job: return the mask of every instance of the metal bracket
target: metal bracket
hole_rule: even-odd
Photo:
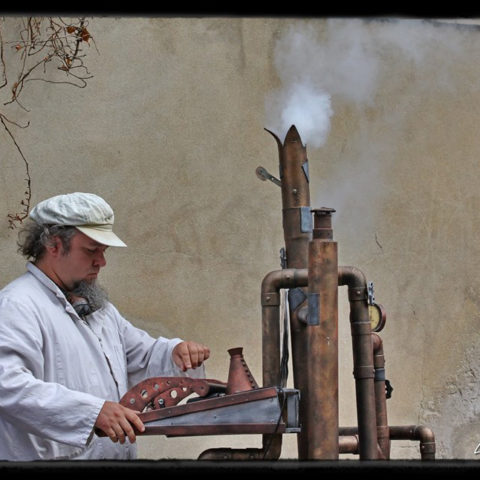
[[[308,292],[307,297],[308,295],[308,310],[307,325],[320,325],[320,293]]]
[[[306,160],[302,166],[303,171],[305,175],[307,181],[309,184],[309,174],[308,159],[307,162]]]
[[[298,306],[304,302],[307,297],[303,290],[298,287],[293,289],[289,289],[288,294],[288,301],[290,305],[290,310],[295,311],[298,307]]]
[[[282,270],[287,268],[287,259],[286,250],[283,246],[280,250],[280,262]]]
[[[300,228],[302,233],[307,233],[312,232],[313,224],[312,226],[313,221],[312,219],[311,208],[306,206],[299,207],[300,209]]]
[[[369,282],[367,287],[368,297],[368,304],[373,306],[375,298],[374,295],[374,286],[373,282]]]

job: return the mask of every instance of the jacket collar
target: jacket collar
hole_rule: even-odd
[[[31,262],[27,262],[27,269],[36,279],[56,296],[61,302],[69,313],[74,313],[77,315],[75,311],[66,297],[65,294],[56,283],[52,280],[41,270],[37,267]]]

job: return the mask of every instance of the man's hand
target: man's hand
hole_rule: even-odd
[[[123,444],[127,436],[131,443],[135,443],[136,437],[133,426],[137,428],[138,431],[143,432],[145,428],[142,422],[135,411],[127,408],[118,403],[109,401],[105,401],[95,423],[95,427],[101,430],[114,442],[119,442]]]
[[[207,346],[191,341],[184,341],[178,344],[177,344],[172,353],[172,358],[178,367],[179,367],[184,371],[191,368],[196,368],[209,358],[210,354],[210,350]]]

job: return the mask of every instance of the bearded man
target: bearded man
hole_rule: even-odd
[[[19,234],[19,252],[28,259],[27,272],[0,290],[0,460],[27,461],[41,459],[133,459],[137,456],[135,429],[142,433],[144,426],[136,412],[119,404],[119,400],[128,389],[143,379],[155,376],[182,376],[206,377],[203,362],[211,355],[208,347],[199,343],[180,339],[154,338],[125,319],[108,299],[107,292],[96,283],[100,269],[106,265],[105,252],[109,247],[127,247],[113,231],[114,214],[109,204],[96,194],[76,192],[47,199],[35,206],[30,213],[30,221]],[[95,435],[99,429],[106,435]]]

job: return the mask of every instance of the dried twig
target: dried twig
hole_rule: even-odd
[[[86,88],[87,80],[93,77],[88,70],[84,62],[85,54],[82,49],[84,45],[90,45],[90,41],[94,42],[88,29],[88,23],[83,17],[71,22],[65,22],[62,18],[38,17],[29,17],[23,20],[23,27],[19,31],[19,37],[11,41],[4,41],[0,27],[0,90],[8,86],[7,64],[5,58],[5,47],[10,46],[15,53],[19,66],[15,81],[10,89],[10,98],[2,105],[14,104],[28,113],[28,108],[19,100],[27,83],[33,81],[43,81],[49,83],[66,84],[82,88]],[[0,111],[0,120],[23,161],[26,175],[25,181],[27,185],[21,202],[22,208],[21,212],[7,214],[10,228],[14,228],[28,216],[32,194],[29,164],[10,127],[27,128],[30,122],[23,126],[10,119],[4,112]],[[67,80],[58,79],[58,70],[67,76]]]
[[[3,125],[8,134],[11,138],[15,146],[23,160],[25,165],[26,177],[25,181],[27,185],[26,189],[24,193],[24,197],[20,203],[24,207],[22,211],[12,214],[13,213],[6,214],[9,222],[9,228],[14,229],[17,222],[22,223],[24,219],[28,216],[30,207],[31,193],[31,180],[29,168],[29,164],[10,129],[8,127],[6,122],[11,123],[4,115],[0,114],[0,121]],[[26,128],[26,126],[23,127],[15,123],[13,124],[21,128]]]

